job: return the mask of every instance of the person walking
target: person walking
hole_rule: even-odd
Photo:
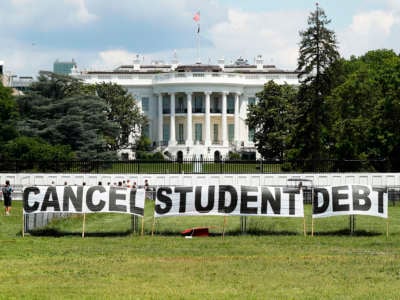
[[[2,189],[2,195],[3,193],[5,211],[5,215],[10,215],[11,209],[11,205],[12,199],[11,194],[13,191],[13,190],[10,184],[9,180],[6,180],[5,185]]]

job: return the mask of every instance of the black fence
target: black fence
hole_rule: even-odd
[[[321,173],[334,172],[400,172],[400,162],[396,162],[384,160],[371,160],[367,161],[353,160],[322,160],[318,161],[302,160],[215,160],[184,160],[176,161],[162,160],[158,161],[140,160],[116,161],[100,161],[96,160],[90,161],[25,161],[16,160],[12,161],[0,161],[0,173],[108,173],[125,173],[148,174],[193,174],[197,173],[208,174],[216,174],[229,173],[233,174],[248,173],[252,174],[261,173],[282,173],[305,172]]]

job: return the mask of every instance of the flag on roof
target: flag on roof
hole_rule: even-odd
[[[196,12],[193,18],[193,19],[195,22],[199,22],[200,20],[200,11]]]

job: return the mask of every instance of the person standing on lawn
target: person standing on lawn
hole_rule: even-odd
[[[2,189],[3,199],[4,199],[5,215],[10,215],[11,209],[11,203],[12,201],[11,194],[13,191],[13,190],[10,184],[9,180],[6,180],[5,185]]]

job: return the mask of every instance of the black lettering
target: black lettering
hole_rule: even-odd
[[[42,211],[46,211],[48,207],[53,207],[53,208],[55,212],[59,212],[60,210],[60,206],[56,189],[56,187],[51,186],[47,188],[42,205],[41,210]]]
[[[130,212],[137,215],[144,216],[144,208],[138,207],[136,207],[136,189],[131,189],[130,192]]]
[[[348,191],[348,186],[334,186],[336,187],[332,187],[332,201],[333,211],[350,211],[350,207],[349,204],[339,204],[339,201],[342,199],[348,199],[348,194],[340,194],[339,191],[344,190]]]
[[[71,186],[66,186],[64,187],[63,200],[63,211],[69,211],[69,203],[70,199],[74,207],[77,212],[81,212],[82,210],[83,191],[83,187],[81,186],[77,187],[77,195],[75,195]]]
[[[157,214],[164,214],[168,213],[171,210],[172,206],[172,202],[171,198],[163,194],[164,191],[167,194],[172,194],[172,189],[168,187],[162,187],[157,190],[157,200],[165,204],[165,206],[163,209],[160,204],[155,205],[155,210]]]
[[[329,193],[327,189],[323,188],[314,188],[313,197],[313,214],[321,214],[325,212],[329,206]],[[321,194],[322,196],[322,204],[323,205],[319,206],[319,199],[318,195]]]
[[[300,190],[296,188],[283,188],[283,193],[288,193],[289,195],[289,215],[295,215],[295,195],[300,193]]]
[[[248,202],[256,202],[257,204],[257,199],[258,199],[257,195],[248,195],[249,192],[258,192],[258,188],[256,187],[245,186],[241,186],[241,202],[240,213],[243,214],[257,214],[257,207],[248,207]]]
[[[198,185],[195,189],[195,207],[196,211],[202,213],[206,213],[210,212],[213,208],[214,207],[215,191],[215,186],[209,186],[208,189],[208,195],[207,204],[206,206],[202,206],[201,200],[201,195],[202,187]]]
[[[126,192],[126,188],[110,187],[109,204],[109,209],[110,211],[125,212],[127,211],[127,209],[126,205],[118,204],[117,205],[117,200],[122,200],[126,201],[126,194],[118,194],[118,191],[122,191]]]
[[[220,185],[219,188],[219,195],[218,212],[227,214],[230,213],[236,208],[238,199],[237,192],[236,190],[233,186],[229,185]],[[230,195],[231,200],[229,205],[227,207],[225,201],[225,195],[227,191]]]
[[[371,207],[371,201],[369,197],[370,191],[368,187],[366,186],[357,185],[353,185],[352,187],[353,205],[353,210],[366,211],[368,211]],[[363,203],[362,205],[360,200],[364,200],[364,205]]]
[[[34,193],[35,195],[40,193],[40,191],[38,187],[28,187],[24,189],[23,198],[24,211],[27,213],[31,213],[37,210],[39,206],[39,202],[35,201],[32,207],[29,204],[29,195],[30,193]]]
[[[175,190],[175,192],[180,194],[180,198],[179,211],[181,213],[185,213],[186,211],[186,194],[193,191],[193,188],[191,187],[176,187]]]
[[[384,213],[384,201],[383,196],[386,192],[387,194],[387,189],[382,187],[382,188],[377,187],[373,187],[372,189],[374,192],[378,192],[378,212],[380,213]]]
[[[101,211],[105,206],[106,202],[102,200],[101,199],[97,205],[93,203],[93,193],[97,191],[101,193],[105,193],[106,191],[104,187],[102,186],[93,186],[89,188],[86,194],[86,203],[89,210],[93,212]]]
[[[262,193],[261,214],[268,214],[267,209],[268,205],[267,204],[269,203],[272,209],[274,215],[275,214],[280,215],[281,207],[281,192],[280,188],[276,187],[275,190],[275,198],[272,194],[270,190],[266,187],[261,187]]]

